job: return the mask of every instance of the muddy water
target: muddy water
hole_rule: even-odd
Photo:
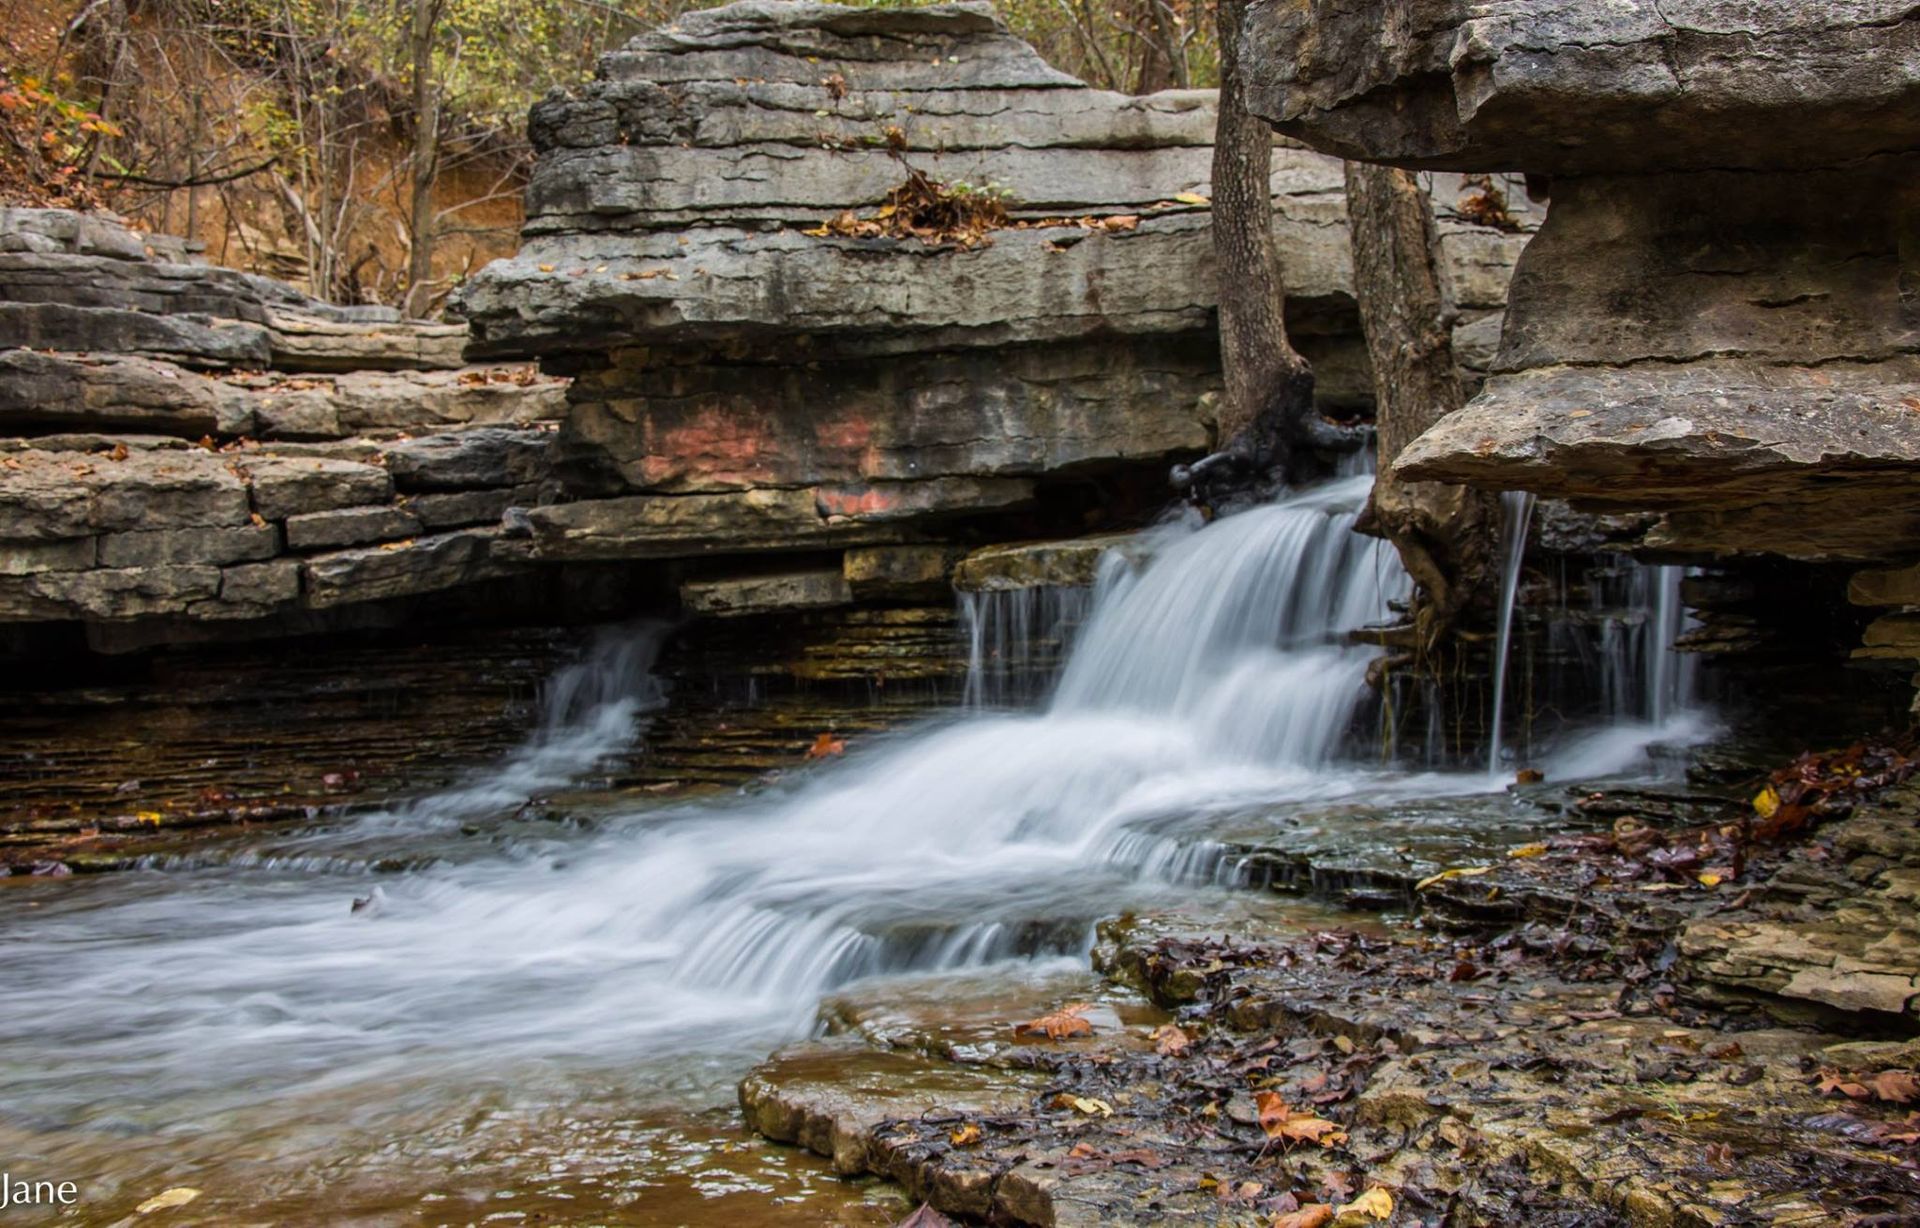
[[[913,979],[922,1002],[929,974],[1084,965],[1098,920],[1126,910],[1237,907],[1179,848],[1205,840],[1210,815],[1244,836],[1250,806],[1315,801],[1355,808],[1487,790],[1485,776],[1416,774],[1364,766],[1352,741],[1369,650],[1348,645],[1346,632],[1386,616],[1407,585],[1387,550],[1349,531],[1368,484],[1360,477],[1202,527],[1169,526],[1145,571],[1108,573],[1053,699],[1038,712],[966,714],[933,721],[773,786],[689,802],[564,796],[566,784],[629,749],[665,703],[646,668],[658,638],[645,630],[611,637],[547,688],[542,732],[494,766],[418,802],[296,832],[244,837],[192,858],[89,881],[5,880],[5,997],[0,999],[0,1115],[9,1173],[82,1185],[82,1222],[110,1222],[166,1186],[203,1190],[172,1222],[351,1222],[868,1223],[896,1214],[885,1194],[828,1180],[816,1164],[742,1140],[727,1106],[740,1073],[772,1047],[813,1030],[822,995]],[[1586,771],[1632,762],[1655,730],[1621,725],[1576,753]],[[974,1019],[983,1017],[977,980],[952,989]],[[528,798],[564,795],[530,813]]]

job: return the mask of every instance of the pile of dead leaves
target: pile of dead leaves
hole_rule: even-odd
[[[966,249],[991,243],[990,232],[1008,225],[1009,217],[1004,193],[941,183],[910,167],[905,181],[890,191],[874,216],[862,218],[849,209],[804,234],[815,237],[918,239],[928,245],[953,245]]]
[[[1507,233],[1517,233],[1524,227],[1512,213],[1506,193],[1494,183],[1492,175],[1467,176],[1463,181],[1456,209],[1460,217],[1468,222],[1497,229]]]
[[[1774,772],[1752,803],[1759,821],[1753,829],[1756,839],[1775,840],[1809,826],[1819,819],[1846,817],[1856,805],[1875,794],[1912,776],[1917,766],[1915,733],[1911,731],[1895,737],[1863,741],[1836,752],[1802,754],[1786,767]]]

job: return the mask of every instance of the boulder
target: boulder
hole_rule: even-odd
[[[1920,145],[1920,16],[1903,0],[1773,0],[1620,0],[1600,6],[1572,0],[1298,0],[1251,7],[1244,46],[1249,106],[1284,132],[1338,156],[1428,169],[1519,170],[1543,174],[1640,173],[1673,169],[1819,167],[1862,161]]]
[[[117,532],[215,528],[247,525],[251,509],[246,485],[220,456],[197,449],[131,451],[123,459],[88,453],[25,449],[0,457],[0,523],[7,525],[6,538],[13,542],[41,542]]]
[[[1147,553],[1142,534],[1118,533],[1055,541],[1024,542],[984,547],[969,554],[953,571],[953,587],[962,592],[1000,592],[1053,587],[1090,587],[1095,583],[1104,559],[1112,552],[1135,562],[1144,559]]]
[[[78,307],[56,302],[0,302],[0,349],[21,348],[76,350],[131,354],[166,360],[197,369],[260,368],[272,361],[268,332],[256,325],[216,321],[205,317],[167,316],[107,307]]]

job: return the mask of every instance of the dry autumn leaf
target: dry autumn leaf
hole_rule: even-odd
[[[949,1134],[949,1142],[955,1147],[966,1147],[975,1145],[981,1142],[983,1138],[983,1130],[978,1124],[969,1122]]]
[[[1415,891],[1423,891],[1436,884],[1453,879],[1483,875],[1492,870],[1490,866],[1450,868],[1421,880],[1415,886]]]
[[[1163,1056],[1181,1056],[1190,1047],[1191,1039],[1185,1032],[1176,1025],[1170,1023],[1161,1026],[1153,1031],[1151,1038],[1155,1044],[1156,1051]]]
[[[172,1209],[184,1206],[193,1201],[200,1195],[200,1191],[192,1187],[172,1187],[140,1203],[135,1209],[137,1213],[143,1215],[162,1210]]]
[[[1322,1228],[1333,1219],[1333,1208],[1324,1203],[1309,1203],[1301,1206],[1297,1210],[1276,1216],[1271,1222],[1270,1228]]]
[[[817,736],[806,752],[806,759],[816,760],[844,754],[846,745],[844,739],[836,738],[831,732],[823,732]]]
[[[1260,1092],[1254,1098],[1258,1109],[1260,1126],[1269,1139],[1286,1142],[1307,1142],[1322,1146],[1331,1146],[1346,1142],[1348,1136],[1337,1123],[1312,1114],[1291,1109],[1280,1095],[1274,1092]]]
[[[1063,1092],[1053,1100],[1054,1107],[1070,1108],[1077,1113],[1088,1116],[1111,1117],[1114,1111],[1111,1104],[1101,1099],[1077,1097]]]
[[[1358,1228],[1370,1221],[1382,1221],[1391,1217],[1394,1205],[1392,1198],[1383,1187],[1376,1186],[1369,1189],[1357,1199],[1340,1208],[1336,1213],[1334,1221],[1336,1228]]]
[[[1092,1008],[1084,1003],[1073,1003],[1034,1019],[1016,1025],[1013,1029],[1015,1036],[1042,1035],[1051,1040],[1058,1041],[1081,1035],[1091,1035],[1095,1032],[1092,1024],[1083,1015]]]
[[[1864,1080],[1876,1098],[1889,1103],[1906,1104],[1920,1097],[1920,1079],[1910,1070],[1886,1070]]]
[[[899,1221],[893,1228],[957,1228],[956,1222],[937,1211],[927,1204],[922,1204],[919,1208],[903,1220]]]

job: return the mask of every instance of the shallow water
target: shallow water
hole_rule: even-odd
[[[1250,805],[1328,800],[1365,806],[1488,790],[1485,775],[1410,773],[1355,765],[1353,738],[1371,650],[1346,644],[1345,632],[1385,617],[1408,586],[1389,549],[1349,531],[1370,479],[1346,479],[1208,526],[1167,526],[1143,571],[1110,567],[1051,701],[1039,712],[958,714],[872,743],[795,781],[703,802],[604,807],[590,825],[531,822],[523,806],[628,747],[663,699],[647,671],[659,634],[645,627],[614,634],[549,688],[546,725],[526,747],[463,786],[342,825],[252,839],[209,861],[79,881],[5,880],[0,942],[8,953],[0,1021],[0,1123],[15,1176],[79,1181],[100,1223],[166,1185],[204,1187],[206,1222],[230,1222],[243,1211],[267,1222],[464,1222],[532,1214],[620,1223],[777,1222],[884,1222],[884,1199],[821,1180],[818,1165],[734,1137],[725,1109],[741,1071],[780,1042],[808,1033],[823,993],[882,978],[1085,955],[1097,921],[1124,910],[1191,905],[1207,891],[1179,850],[1204,841],[1208,815],[1244,830]],[[1583,775],[1633,764],[1658,730],[1626,724],[1569,751]]]

